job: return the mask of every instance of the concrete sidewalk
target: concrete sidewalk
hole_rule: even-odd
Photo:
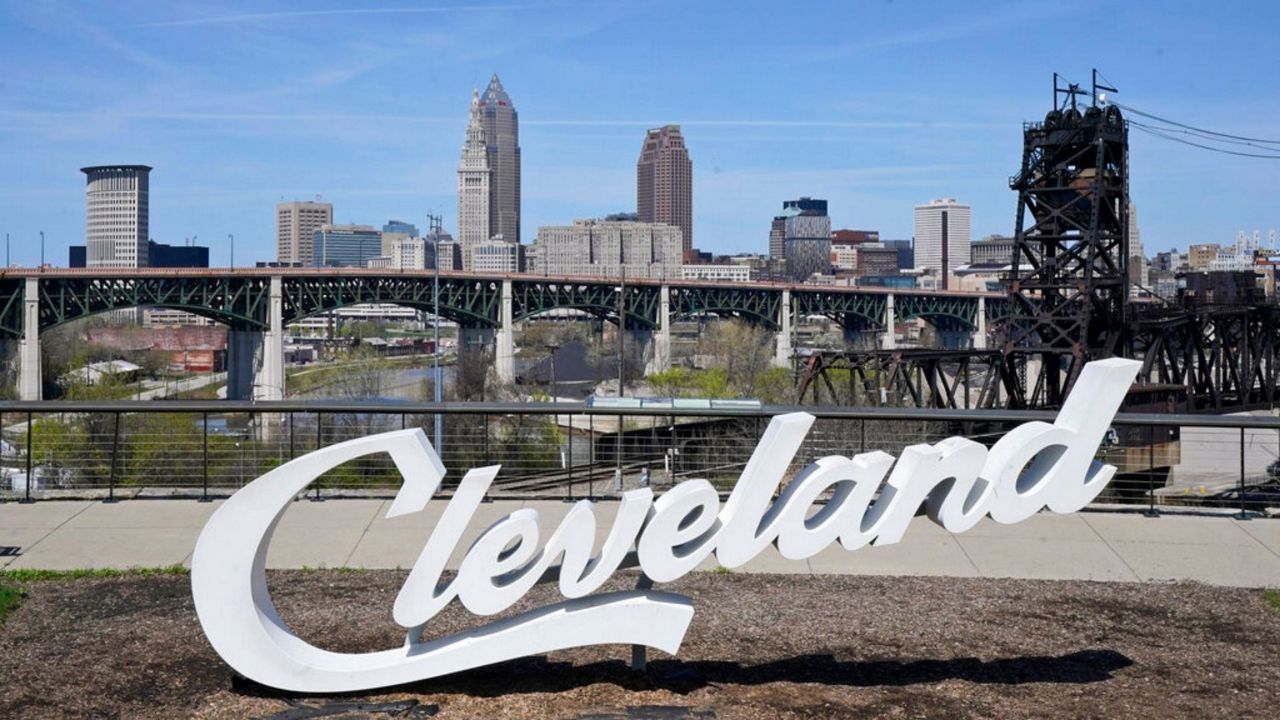
[[[916,518],[900,544],[847,552],[838,543],[806,561],[786,561],[771,547],[738,572],[955,576],[1003,578],[1070,579],[1161,582],[1192,580],[1218,585],[1249,587],[1280,586],[1280,519],[1237,520],[1226,516],[1164,516],[1152,519],[1131,513],[1086,512],[1070,515],[1043,513],[1017,525],[1000,525],[987,519],[968,533],[953,535],[923,518]],[[45,501],[32,504],[0,503],[0,567],[54,569],[157,567],[189,562],[197,535],[218,504],[184,500],[134,500],[110,504],[97,501]],[[384,518],[391,501],[349,499],[294,503],[277,528],[268,557],[269,568],[411,568],[446,504],[443,500],[432,501],[425,511],[393,519]],[[559,501],[496,501],[481,506],[449,564],[454,568],[471,542],[495,520],[523,506],[538,510],[545,539],[571,506]],[[616,502],[599,502],[595,509],[600,543],[616,510]],[[703,569],[714,569],[713,559]]]

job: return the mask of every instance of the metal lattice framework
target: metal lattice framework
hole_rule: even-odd
[[[353,305],[382,303],[405,306],[429,312],[434,311],[435,303],[433,280],[430,276],[356,276],[335,274],[330,276],[287,276],[283,278],[283,318],[286,325],[317,314]],[[439,305],[440,315],[456,322],[462,327],[491,329],[499,326],[498,307],[502,280],[441,276],[439,283],[440,292]]]
[[[731,288],[712,286],[676,286],[671,288],[670,298],[672,318],[693,318],[710,314],[721,317],[742,319],[747,322],[774,330],[778,328],[778,321],[782,295],[779,291],[768,289]]]
[[[23,331],[22,302],[23,304],[24,282],[21,278],[7,278],[0,278],[0,337],[7,336],[20,336]]]
[[[104,312],[141,307],[152,307],[182,310],[213,319],[237,329],[265,329],[267,325],[268,278],[255,276],[194,277],[169,276],[85,277],[54,277],[42,279],[39,285],[39,324],[41,331],[76,319]],[[21,334],[20,321],[14,333]],[[21,305],[20,289],[17,304]]]
[[[518,321],[551,311],[565,309],[580,310],[614,323],[618,322],[620,304],[619,292],[626,292],[621,304],[626,317],[626,327],[630,329],[654,329],[658,323],[659,286],[654,285],[614,282],[572,282],[549,280],[520,280],[512,280],[513,301],[512,308],[513,318]]]
[[[140,307],[157,307],[187,311],[239,329],[267,329],[271,271],[219,273],[208,271],[134,271],[128,273],[47,272],[38,274],[41,329],[102,312]],[[430,312],[434,309],[433,279],[431,273],[311,272],[283,271],[281,277],[284,322],[288,324],[324,312],[365,303],[396,304]],[[559,309],[577,309],[617,323],[619,287],[624,287],[627,328],[646,330],[657,328],[662,282],[641,280],[623,284],[611,279],[530,278],[511,276],[513,317],[517,321]],[[736,318],[777,330],[784,286],[716,283],[704,284],[669,283],[671,319],[714,316]],[[818,315],[829,317],[850,330],[882,329],[887,292],[791,287],[794,307],[799,316]],[[497,328],[504,277],[444,273],[440,275],[440,314],[469,328]],[[972,328],[977,306],[976,297],[913,293],[897,295],[899,318],[953,318]],[[0,335],[21,336],[25,273],[0,276]],[[987,315],[990,322],[1002,313],[1002,299],[987,297]]]
[[[1043,122],[1024,125],[1024,149],[1020,172],[1010,179],[1010,187],[1019,193],[1010,285],[1011,309],[1005,351],[1011,362],[1032,358],[1039,362],[1025,364],[1034,374],[1010,394],[1014,405],[1057,407],[1085,363],[1091,359],[1130,355],[1127,315],[1128,154],[1127,125],[1117,107],[1092,104],[1081,112],[1075,98],[1085,93],[1074,85],[1059,89],[1055,75],[1055,105]]]
[[[817,315],[827,317],[849,332],[861,332],[868,329],[883,331],[887,299],[886,294],[858,294],[819,290],[815,291],[799,290],[793,293],[793,300],[798,316],[803,317]]]
[[[1150,311],[1136,323],[1135,345],[1144,363],[1140,379],[1149,384],[1181,388],[1186,395],[1178,405],[1193,411],[1217,411],[1274,406],[1280,399],[1280,306],[1205,306],[1193,312],[1178,310]]]
[[[895,296],[895,313],[900,320],[906,320],[920,318],[935,324],[945,324],[960,327],[969,331],[976,329],[978,302],[976,298],[954,295],[928,295],[907,294]]]
[[[986,408],[1000,407],[1003,403],[1000,392],[1003,357],[1000,352],[911,350],[907,351],[875,351],[813,354],[805,363],[800,376],[797,393],[803,401],[809,393],[814,404],[830,403],[877,407]]]

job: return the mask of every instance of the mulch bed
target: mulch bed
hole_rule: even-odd
[[[39,581],[27,584],[27,596],[0,630],[0,718],[52,717],[215,718],[561,717],[566,718],[741,718],[920,717],[955,718],[1276,717],[1280,710],[1280,614],[1268,607],[1259,592],[1186,584],[1146,584],[960,579],[782,576],[698,573],[660,588],[692,596],[697,613],[677,659],[652,650],[647,672],[629,670],[629,647],[607,646],[560,652],[360,696],[293,696],[237,679],[205,642],[192,608],[188,577],[164,576]],[[405,574],[398,572],[289,571],[270,574],[276,605],[300,635],[323,648],[351,652],[385,649],[403,643],[403,631],[390,620],[390,608]],[[440,635],[473,626],[477,620],[454,603],[428,626]],[[553,586],[540,587],[521,603],[518,611],[560,600]],[[611,580],[611,589],[628,589],[636,578],[623,576]]]

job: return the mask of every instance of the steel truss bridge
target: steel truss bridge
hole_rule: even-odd
[[[662,290],[666,287],[673,320],[709,315],[737,318],[778,331],[785,294],[791,294],[795,316],[826,316],[850,332],[883,332],[889,298],[893,295],[897,320],[921,318],[942,327],[972,332],[978,328],[978,308],[983,304],[988,325],[1003,320],[1007,299],[1000,294],[805,286],[776,283],[716,283],[628,279],[621,286],[618,279],[440,272],[439,314],[465,328],[494,329],[500,328],[503,281],[511,284],[512,317],[516,322],[557,310],[578,310],[617,324],[621,307],[628,329],[658,329]],[[239,330],[269,330],[270,277],[281,278],[282,320],[287,326],[308,317],[359,304],[395,304],[433,313],[435,306],[432,272],[346,269],[304,270],[286,269],[218,270],[139,269],[123,271],[50,270],[44,271],[0,271],[0,334],[16,338],[24,334],[23,302],[26,280],[37,282],[38,323],[40,331],[95,314],[132,308],[161,308],[187,311]]]
[[[562,310],[576,310],[653,338],[655,367],[669,367],[670,324],[678,320],[711,316],[739,319],[777,332],[777,362],[792,366],[791,327],[801,318],[821,315],[837,323],[850,338],[866,338],[862,345],[893,344],[893,334],[885,331],[903,320],[924,319],[933,325],[945,341],[957,347],[987,346],[987,329],[1003,322],[1009,305],[1004,295],[992,294],[810,286],[775,283],[716,283],[679,281],[440,272],[438,313],[465,330],[486,332],[496,344],[495,356],[500,377],[512,378],[512,332],[514,323]],[[229,346],[230,396],[275,399],[283,395],[283,369],[273,358],[285,327],[309,317],[360,304],[395,304],[431,313],[436,310],[436,274],[430,271],[394,271],[351,269],[264,269],[212,270],[133,269],[127,270],[0,271],[0,338],[19,341],[19,398],[39,399],[38,351],[39,333],[65,323],[101,313],[136,308],[162,308],[190,312],[228,326],[233,334]]]

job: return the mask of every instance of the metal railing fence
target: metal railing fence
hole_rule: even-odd
[[[377,432],[416,426],[433,439],[435,415],[443,417],[440,453],[448,470],[444,494],[471,467],[502,465],[490,496],[583,498],[608,497],[646,482],[658,490],[687,478],[706,478],[726,492],[732,487],[772,416],[791,411],[808,412],[817,418],[796,459],[796,469],[821,456],[881,450],[897,456],[906,446],[961,435],[989,444],[1016,425],[1032,420],[1053,421],[1054,412],[1038,411],[765,406],[761,408],[687,407],[606,408],[564,403],[450,403],[162,401],[45,401],[0,403],[0,501],[30,501],[70,496],[115,499],[152,496],[223,497],[274,467],[317,448]],[[1280,505],[1280,418],[1269,416],[1225,416],[1118,414],[1097,457],[1120,468],[1103,501],[1129,503],[1153,513],[1163,504],[1235,507],[1242,513]],[[371,456],[352,461],[320,477],[307,492],[316,499],[339,495],[392,494],[402,480],[387,456]]]

